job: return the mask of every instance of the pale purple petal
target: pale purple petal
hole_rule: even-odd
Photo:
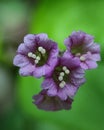
[[[71,76],[75,78],[79,78],[80,79],[84,77],[85,73],[86,72],[82,69],[80,68],[78,69],[77,69],[71,73]]]
[[[54,83],[55,82],[53,82],[50,87],[50,88],[47,92],[48,95],[51,96],[56,96],[57,95],[57,91],[56,86]]]
[[[85,73],[85,71],[81,68],[79,68],[77,69],[71,73],[71,77],[70,78],[71,84],[73,84],[78,87],[79,86],[81,86],[84,82],[85,84],[85,80],[86,81],[84,77]]]
[[[19,67],[21,67],[25,66],[29,64],[29,62],[26,56],[19,54],[18,54],[14,57],[13,64]]]
[[[47,62],[48,65],[51,65],[54,67],[56,64],[57,63],[59,50],[57,44],[54,44],[53,48],[50,53],[49,58]],[[53,64],[54,65],[52,65],[52,64]]]
[[[88,68],[88,64],[87,66],[86,62],[81,62],[80,65],[82,69],[87,70]]]
[[[56,96],[57,92],[57,87],[55,83],[52,78],[48,78],[44,80],[42,84],[42,88],[44,89],[48,89],[47,94],[50,96]]]
[[[73,42],[73,44],[78,44],[82,42],[83,39],[84,41],[85,37],[85,33],[80,31],[76,32],[74,32],[76,31],[72,32],[72,37],[71,38]]]
[[[18,48],[17,51],[18,53],[28,55],[26,54],[30,51],[29,48],[26,47],[24,43],[21,43]]]
[[[45,75],[43,76],[50,76],[50,75],[53,71],[54,70],[54,66],[55,66],[57,61],[56,60],[58,59],[54,59],[53,66],[50,64],[51,65],[47,64],[44,65]]]
[[[83,70],[83,69],[79,67],[75,69],[77,75],[78,74],[85,74],[85,70]]]
[[[24,37],[24,41],[25,45],[29,48],[34,48],[35,49],[34,45],[35,46],[38,45],[36,44],[40,42],[40,45],[42,41],[42,44],[47,42],[48,38],[47,34],[43,33],[40,34],[36,34],[38,35],[33,34],[29,34]]]
[[[36,67],[33,73],[34,76],[38,78],[42,76],[43,74],[43,76],[47,76],[50,75],[50,74],[53,69],[52,70],[53,65],[52,67],[46,64],[45,65],[38,67]]]
[[[50,71],[50,72],[53,71],[54,68],[56,65],[58,60],[58,57],[56,56],[55,57],[49,57],[49,60],[47,61],[47,64],[45,65],[45,69],[46,69],[46,75],[48,75]],[[49,71],[48,71],[49,70]],[[48,73],[47,73],[48,72]]]
[[[73,56],[70,51],[67,50],[63,53],[63,57],[68,58],[72,58]]]
[[[97,54],[92,54],[92,60],[96,61],[100,61],[101,59],[100,55],[96,53]]]
[[[28,75],[32,76],[34,74],[32,74],[35,68],[36,67],[30,64],[28,65],[27,65],[23,67],[20,68],[19,73],[20,75],[24,76],[28,76]]]
[[[67,99],[67,95],[64,91],[63,89],[59,89],[57,94],[60,98],[62,100],[66,100]]]
[[[100,45],[95,43],[94,43],[88,50],[92,52],[93,53],[99,53],[100,51]]]
[[[84,50],[88,50],[89,52],[89,48],[91,48],[94,43],[95,42],[90,42],[89,45],[86,41],[86,45],[85,43],[83,47]]]
[[[73,31],[75,32],[72,32],[71,38],[75,37],[73,38],[77,39],[77,43],[83,42],[83,40],[85,44],[88,43],[94,42],[93,41],[94,37],[90,35],[85,33],[86,32],[78,31],[79,32]],[[75,43],[74,41],[73,43]]]
[[[73,98],[76,93],[78,89],[79,88],[71,84],[67,84],[64,91],[65,91],[66,95],[72,98]]]
[[[85,33],[84,36],[85,34],[84,39],[85,46],[87,44],[91,45],[94,41],[94,37],[90,35]]]
[[[31,44],[32,42],[33,44],[35,40],[33,39],[35,39],[35,35],[33,34],[27,34],[24,38],[24,43],[27,43],[25,44],[32,47]]]
[[[88,69],[96,68],[98,66],[96,62],[91,60],[86,60],[86,63],[88,67]]]
[[[86,60],[99,61],[101,60],[99,53],[95,53],[91,54],[89,51],[88,53],[83,55],[84,56]]]
[[[71,39],[70,38],[66,38],[64,41],[64,43],[69,51],[70,51],[70,48],[73,43]]]
[[[79,78],[79,79],[83,78],[85,73],[77,73],[75,70],[73,73],[72,71],[72,76],[75,78]]]
[[[44,33],[40,33],[42,34],[39,34],[35,37],[39,37],[39,40],[42,41],[42,42],[47,40],[48,39],[48,35]]]
[[[74,86],[78,87],[85,83],[86,79],[85,81],[85,78],[72,78],[71,80],[71,84],[76,85]]]
[[[36,67],[33,72],[33,76],[39,78],[43,75],[44,76],[45,75],[45,71],[44,66],[42,67]]]
[[[56,87],[56,85],[53,79],[51,78],[47,78],[43,81],[42,86],[42,88],[45,89],[50,89],[52,87],[53,89],[53,86]]]

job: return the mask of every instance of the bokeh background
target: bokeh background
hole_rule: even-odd
[[[104,0],[0,0],[0,130],[61,130],[104,130]],[[63,43],[64,39],[70,35],[72,31],[77,31],[81,30],[94,36],[95,36],[95,41],[101,45],[101,56],[102,58],[97,69],[90,70],[86,72],[86,78],[87,82],[80,88],[74,99],[71,111],[66,111],[64,110],[56,112],[48,112],[37,109],[32,103],[32,96],[39,92],[42,79],[38,80],[32,77],[23,77],[19,76],[17,67],[13,66],[13,57],[15,56],[17,47],[23,40],[24,35],[31,33],[35,34],[43,32],[48,34],[50,38],[56,41],[61,49],[66,49]]]

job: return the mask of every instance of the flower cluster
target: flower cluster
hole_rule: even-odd
[[[17,54],[14,58],[13,64],[19,67],[20,67],[19,72],[20,76],[32,76],[37,78],[44,77],[44,80],[41,85],[42,89],[40,93],[38,94],[33,96],[33,103],[40,109],[51,111],[54,111],[64,109],[69,110],[73,101],[73,99],[75,95],[79,88],[85,81],[84,74],[85,76],[85,70],[92,69],[97,67],[97,61],[100,61],[100,48],[99,44],[95,43],[94,44],[94,39],[92,36],[81,31],[77,31],[79,32],[73,32],[69,37],[65,39],[64,43],[67,49],[62,52],[61,53],[59,49],[57,43],[53,41],[48,38],[47,34],[42,33],[42,34],[35,35],[33,34],[29,34],[24,37],[24,43],[20,44],[17,50]]]

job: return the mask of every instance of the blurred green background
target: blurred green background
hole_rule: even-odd
[[[1,0],[0,3],[0,130],[62,130],[104,130],[104,59],[104,11],[104,0],[43,0]],[[102,58],[97,69],[86,71],[86,78],[87,82],[81,87],[75,97],[71,110],[67,111],[63,110],[58,112],[48,112],[37,109],[32,103],[32,96],[38,93],[40,89],[41,79],[37,80],[32,77],[23,77],[19,76],[17,67],[13,66],[13,57],[15,56],[18,45],[23,42],[23,38],[25,34],[31,33],[35,33],[35,34],[43,32],[48,34],[50,38],[56,41],[61,49],[66,49],[63,43],[64,39],[70,35],[72,31],[77,31],[81,30],[94,36],[95,36],[95,41],[101,45],[101,56]]]

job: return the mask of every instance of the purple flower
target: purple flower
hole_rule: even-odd
[[[76,32],[74,32],[64,41],[67,48],[68,49],[65,54],[66,54],[67,57],[68,53],[71,57],[78,57],[80,60],[80,64],[82,68],[86,70],[86,69],[90,69],[98,67],[97,66],[97,65],[96,61],[100,61],[100,45],[96,43],[94,43],[94,39],[93,36],[90,35],[80,31]]]
[[[18,46],[17,54],[14,59],[13,64],[19,67],[20,67],[19,73],[23,76],[29,76],[29,75],[37,77],[37,78],[42,76],[46,75],[53,70],[55,65],[57,61],[57,57],[59,50],[58,52],[58,47],[56,43],[49,39],[48,38],[47,34],[43,34],[45,33],[36,35],[32,34],[29,34],[24,37],[24,43],[21,43],[19,47]]]
[[[46,77],[45,78],[42,84],[42,88],[46,90],[47,90],[47,94],[50,96],[57,96],[62,100],[66,100],[68,97],[73,98],[79,87],[79,86],[85,82],[84,74],[84,70],[80,68],[79,64],[80,62],[78,58],[72,58],[60,57],[57,63],[57,64],[54,69],[53,72],[50,73],[50,76]]]
[[[40,109],[48,111],[55,111],[64,109],[68,110],[71,109],[71,105],[73,100],[72,99],[68,97],[65,101],[61,100],[58,96],[55,96],[51,97],[47,95],[47,90],[42,90],[38,95],[34,95],[33,98],[33,100],[36,100],[32,102]]]

